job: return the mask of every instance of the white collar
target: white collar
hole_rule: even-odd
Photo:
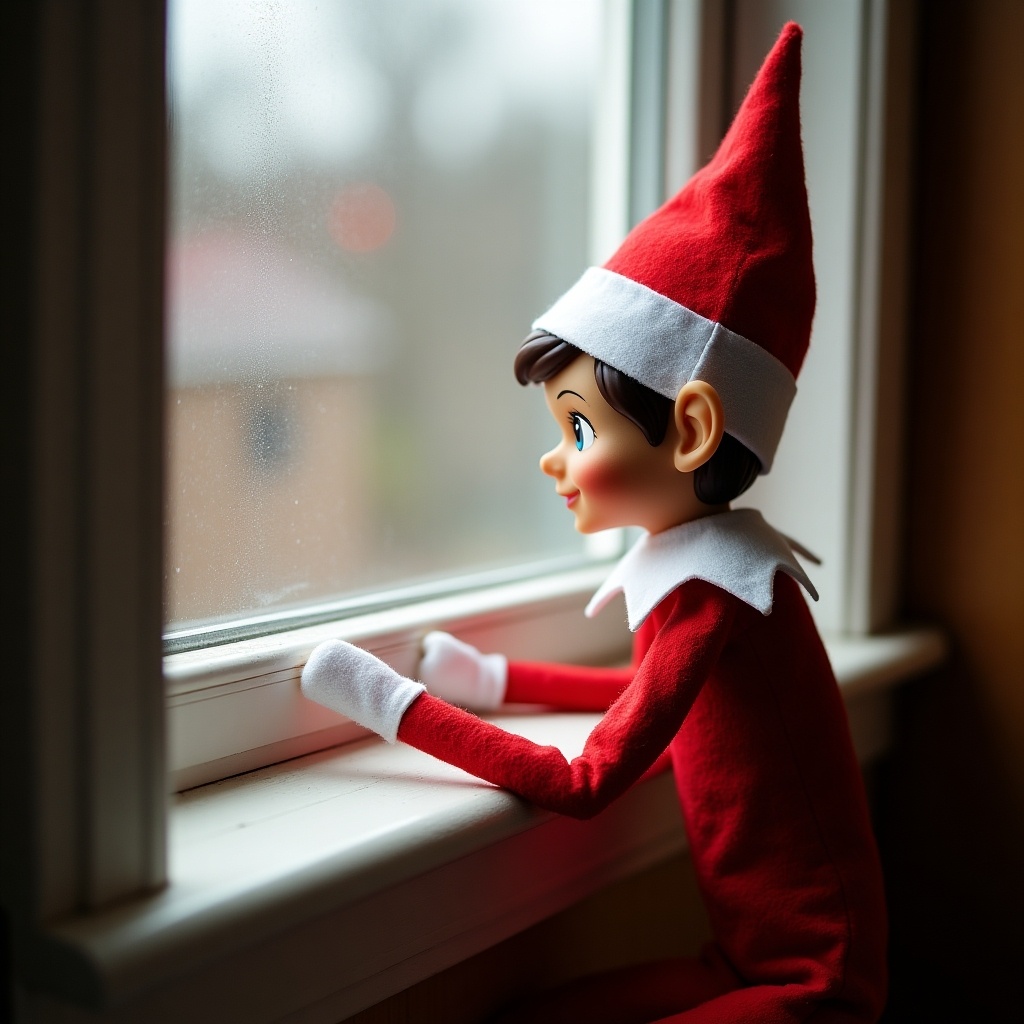
[[[645,534],[617,564],[584,610],[588,617],[594,617],[620,590],[625,597],[629,628],[635,632],[654,608],[679,585],[691,579],[702,579],[732,594],[767,616],[772,609],[774,577],[779,570],[786,572],[801,584],[814,599],[818,599],[817,592],[793,555],[794,548],[805,554],[804,550],[768,525],[756,509],[739,509],[701,518],[652,535]]]

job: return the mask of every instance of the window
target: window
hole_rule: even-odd
[[[744,499],[825,559],[813,576],[823,599],[813,610],[825,631],[862,630],[886,615],[877,585],[895,526],[892,461],[875,457],[873,429],[882,334],[899,335],[899,304],[884,310],[874,289],[886,277],[871,235],[880,207],[870,163],[893,158],[864,148],[866,140],[888,138],[878,90],[862,96],[863,52],[883,53],[884,19],[863,5],[737,5],[731,43],[724,11],[693,3],[593,5],[602,17],[570,45],[590,45],[591,57],[574,61],[568,117],[593,129],[554,130],[527,87],[521,125],[457,144],[440,142],[443,120],[424,98],[488,54],[491,90],[521,88],[489,34],[510,35],[501,6],[439,2],[416,6],[420,39],[439,16],[464,46],[440,64],[406,55],[404,100],[364,100],[375,111],[397,103],[406,110],[400,155],[368,149],[372,126],[362,128],[362,156],[321,138],[328,101],[312,121],[300,99],[313,81],[337,100],[346,93],[330,76],[350,74],[367,96],[395,70],[383,57],[382,35],[405,40],[391,4],[331,6],[332,32],[312,29],[303,14],[294,31],[313,48],[312,70],[295,63],[276,23],[231,31],[219,21],[238,82],[183,69],[178,115],[206,88],[208,140],[179,135],[174,174],[196,194],[175,200],[171,241],[172,445],[170,554],[166,563],[172,619],[208,619],[178,630],[186,649],[167,658],[170,760],[177,786],[187,786],[342,741],[359,732],[296,697],[295,677],[308,649],[332,634],[357,641],[411,674],[423,629],[446,624],[480,645],[522,657],[589,660],[619,656],[629,642],[613,612],[591,623],[578,614],[604,570],[598,561],[565,559],[560,573],[535,576],[538,559],[582,553],[534,465],[546,443],[545,416],[510,379],[510,357],[529,320],[589,262],[601,261],[635,222],[711,152],[785,17],[798,16],[815,46],[807,48],[803,98],[808,183],[817,240],[818,308],[811,348],[775,467]],[[178,469],[195,420],[179,414],[187,399],[226,426],[208,444],[235,445],[214,475],[230,476],[226,538],[237,547],[225,562],[217,540],[198,562],[180,539],[203,517]],[[460,218],[484,216],[457,205],[477,189],[510,203],[508,168],[513,166],[532,182],[517,216],[533,225],[520,250],[488,257],[485,274],[457,254],[437,251]],[[320,307],[313,291],[327,304],[326,322],[337,324],[339,301],[393,325],[378,360],[356,356],[368,334],[348,339],[350,362],[330,363],[343,344],[327,331],[320,351],[300,333],[290,347],[285,329]],[[200,265],[204,258],[240,278],[276,284],[244,342],[249,293],[242,291],[215,315],[204,358],[183,279],[192,275],[209,301],[221,302]],[[269,55],[301,69],[298,99],[275,76],[265,88],[273,115],[257,147],[235,171],[224,127],[270,116],[248,107],[244,87]],[[319,457],[336,477],[327,495],[317,499],[301,476],[310,407],[331,422]],[[341,244],[361,221],[350,219],[360,203],[385,214],[377,249],[350,251]],[[553,227],[549,190],[567,189],[576,210],[554,244],[532,235]],[[543,33],[551,45],[562,19],[547,3],[530,29],[529,5],[515,4],[519,32]],[[171,53],[185,44],[188,4],[172,7]],[[254,208],[267,229],[254,240],[234,242]],[[473,410],[467,415],[458,394],[467,390],[458,361],[472,361]],[[388,264],[400,242],[427,246],[428,255]],[[178,578],[197,575],[197,563],[214,584],[205,597]],[[438,297],[450,258],[459,268],[451,298]],[[517,435],[515,452],[487,455],[506,430]],[[461,301],[467,279],[485,300],[474,313]],[[292,549],[319,545],[307,577]],[[498,564],[500,586],[492,577],[465,581],[465,571]],[[446,370],[430,369],[423,352],[440,345]],[[519,132],[530,154],[521,163],[507,148]],[[290,177],[305,160],[310,192]],[[432,220],[418,240],[406,219]],[[340,495],[360,507],[333,516]],[[319,575],[339,550],[346,565]],[[427,577],[427,587],[398,587],[410,578]],[[419,486],[432,474],[442,482],[433,492]],[[361,438],[354,447],[334,442],[340,434]],[[568,177],[559,161],[574,146]],[[300,211],[294,227],[283,212],[293,205]],[[589,187],[592,214],[578,201]],[[244,351],[242,364],[219,345]],[[266,575],[275,558],[284,575]],[[499,526],[510,509],[516,526]]]
[[[346,610],[408,599],[407,587],[430,592],[474,571],[578,560],[584,549],[535,466],[549,439],[539,392],[512,384],[511,359],[531,320],[576,279],[590,256],[594,132],[604,19],[601,0],[447,0],[266,4],[175,0],[169,4],[171,205],[168,258],[168,426],[166,592],[168,628],[177,648],[218,640],[216,626],[260,619],[253,632],[266,631],[276,612],[303,615],[346,598]]]
[[[160,886],[165,879],[163,736],[167,721],[179,771],[224,757],[226,771],[257,762],[234,757],[256,747],[202,747],[233,716],[253,727],[244,742],[281,749],[294,735],[326,728],[322,722],[303,722],[293,695],[295,668],[316,629],[363,632],[398,662],[414,646],[416,630],[397,608],[357,621],[171,656],[166,700],[160,685],[160,279],[164,254],[159,197],[163,178],[162,11],[153,6],[63,2],[32,7],[30,46],[17,31],[4,37],[6,62],[28,94],[11,126],[15,183],[28,197],[23,216],[4,241],[28,280],[11,298],[17,327],[33,345],[12,361],[10,425],[24,457],[15,462],[11,501],[27,539],[8,588],[29,609],[21,619],[31,635],[12,634],[13,684],[2,689],[3,827],[3,899],[18,981],[47,992],[70,985],[68,931],[55,938],[52,923],[71,915],[84,982],[100,985],[80,934],[96,923],[86,911]],[[910,6],[862,0],[835,4],[754,2],[731,3],[733,47],[717,46],[727,33],[696,31],[700,6],[713,15],[720,4],[637,4],[671,14],[669,123],[693,137],[667,140],[670,188],[690,169],[680,154],[706,155],[722,125],[681,120],[670,112],[689,95],[712,112],[722,66],[747,79],[782,19],[802,19],[816,48],[807,52],[804,125],[815,217],[830,193],[846,213],[833,240],[819,228],[819,328],[828,324],[833,336],[815,338],[818,348],[839,343],[841,376],[826,377],[820,397],[837,402],[820,434],[835,442],[819,459],[840,478],[827,504],[802,487],[805,519],[869,576],[870,588],[848,575],[839,627],[855,631],[880,612],[874,596],[889,572],[878,524],[888,516],[884,481],[900,438],[875,426],[896,422],[877,387],[886,343],[898,354],[900,237],[906,128]],[[421,617],[433,622],[454,614],[492,636],[514,620],[540,656],[567,656],[564,624],[576,621],[588,584],[585,571],[553,579],[538,598],[524,582],[474,597],[470,611],[454,597],[439,597]],[[614,47],[602,60],[603,87],[625,81],[630,61]],[[615,184],[627,181],[614,146],[596,162]],[[822,111],[829,131],[843,127],[859,139],[828,153],[833,137],[819,135]],[[601,130],[623,138],[628,121],[613,101]],[[815,537],[776,510],[768,518],[816,547]],[[581,648],[597,659],[607,638],[600,627]],[[793,419],[783,447],[812,434]],[[613,229],[595,240],[595,252],[622,232],[613,215]],[[849,273],[831,273],[825,266],[838,252]],[[256,435],[272,439],[276,427],[267,418]],[[839,295],[849,319],[827,311]],[[688,66],[677,57],[695,50],[703,61]],[[195,947],[192,934],[157,923]],[[838,175],[852,161],[855,188]],[[898,383],[890,376],[888,402],[898,401]],[[225,714],[199,714],[200,706],[229,708]],[[625,16],[626,4],[610,4],[613,19]],[[609,40],[630,38],[614,23]],[[818,387],[804,374],[804,395]],[[155,975],[170,969],[161,957]]]

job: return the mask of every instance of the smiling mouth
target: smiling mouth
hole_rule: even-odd
[[[576,491],[569,494],[562,494],[561,496],[565,498],[567,508],[571,509],[579,497],[580,491]]]

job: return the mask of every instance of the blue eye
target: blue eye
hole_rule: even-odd
[[[577,412],[572,412],[569,417],[573,430],[576,446],[579,451],[583,451],[589,448],[593,443],[596,436],[592,426],[587,419]]]

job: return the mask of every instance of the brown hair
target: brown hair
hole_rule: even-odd
[[[637,426],[654,448],[664,440],[673,403],[605,362],[594,359],[595,379],[601,395],[610,406]],[[515,358],[514,369],[519,384],[543,383],[552,378],[582,353],[576,346],[544,331],[535,331],[525,339]]]
[[[606,363],[594,358],[595,381],[602,396],[610,406],[637,426],[652,447],[660,446],[666,435],[673,402]],[[729,434],[725,434],[714,456],[694,472],[694,488],[698,499],[708,504],[723,504],[738,496],[750,486],[760,471],[760,461],[749,449]],[[519,384],[543,383],[551,379],[582,353],[579,348],[541,329],[532,333],[525,339],[515,357],[514,370]]]

